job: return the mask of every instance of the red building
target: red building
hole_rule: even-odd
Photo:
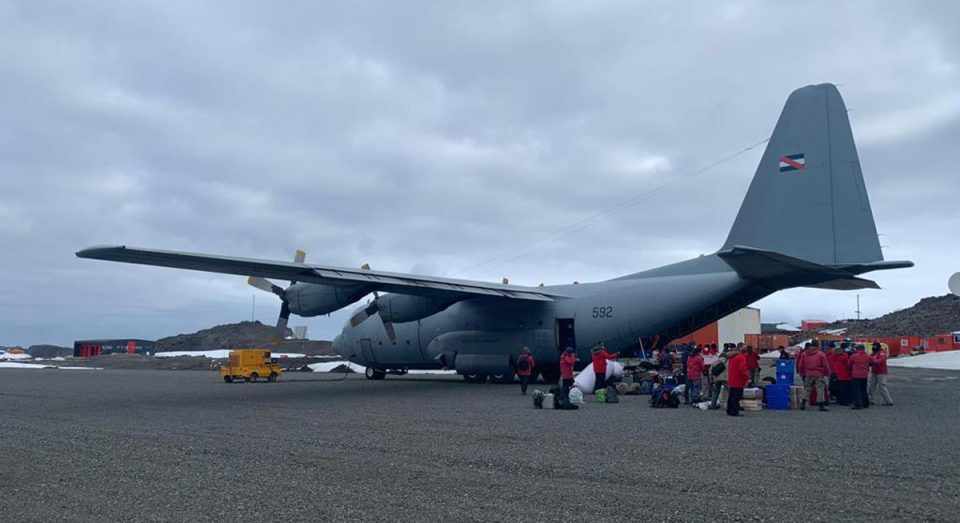
[[[818,330],[824,328],[829,325],[829,322],[822,320],[801,320],[801,330],[806,331]]]
[[[148,340],[124,339],[84,340],[75,341],[74,346],[74,357],[91,357],[103,354],[116,353],[137,353],[144,354],[154,351],[154,342]]]

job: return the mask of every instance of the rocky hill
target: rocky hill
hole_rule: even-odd
[[[951,332],[960,331],[960,297],[949,294],[942,296],[924,298],[912,307],[892,312],[878,318],[861,320],[843,320],[830,324],[827,329],[847,328],[846,336],[854,337],[865,336],[928,336]]]
[[[277,352],[294,352],[308,354],[332,354],[332,348],[329,341],[304,340],[288,340],[284,338],[292,334],[291,330],[287,328],[282,337],[274,326],[266,325],[258,321],[244,321],[240,323],[221,325],[189,334],[181,334],[157,340],[155,348],[157,352],[188,350],[225,350],[257,347],[270,348]]]
[[[69,357],[73,355],[73,348],[54,345],[42,345],[33,345],[28,348],[27,351],[32,357],[37,358]]]
[[[180,334],[157,340],[155,348],[157,352],[180,350],[203,350],[232,349],[242,347],[251,347],[278,341],[291,334],[289,328],[281,335],[275,327],[265,325],[257,321],[244,321],[239,323],[220,325],[190,334]]]

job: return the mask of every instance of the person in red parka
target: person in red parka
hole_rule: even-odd
[[[600,344],[592,349],[592,363],[596,378],[594,391],[601,389],[606,387],[606,380],[607,360],[613,360],[618,357],[618,353],[609,353],[604,345]]]
[[[732,346],[728,352],[729,356],[727,362],[727,381],[728,389],[727,414],[731,416],[740,416],[740,401],[743,396],[743,389],[748,385],[749,379],[749,372],[745,355],[741,353],[739,347]]]
[[[852,380],[853,396],[853,409],[867,408],[869,405],[869,400],[867,392],[867,384],[871,363],[871,358],[866,354],[864,345],[858,344],[854,353],[849,359],[849,367]]]
[[[688,359],[687,364],[686,404],[691,404],[699,400],[704,370],[704,359],[699,348],[694,348]]]
[[[804,385],[808,392],[813,389],[816,389],[817,402],[821,411],[827,411],[826,402],[826,380],[830,374],[830,365],[825,354],[819,350],[817,346],[812,343],[807,343],[806,347],[798,361],[798,366],[800,370],[800,374],[804,377]]]
[[[849,370],[849,355],[841,350],[837,350],[831,357],[831,368],[833,372],[832,384],[834,378],[837,383],[835,390],[837,403],[842,406],[847,406],[850,404],[851,390],[851,378]]]
[[[882,397],[884,406],[893,406],[892,398],[887,387],[887,377],[888,373],[887,360],[887,356],[880,343],[874,341],[871,360],[872,360],[871,368],[872,372],[870,379],[870,386],[869,395],[871,403],[875,401],[878,390]]]
[[[516,373],[519,378],[521,387],[521,394],[525,395],[536,364],[534,358],[527,347],[523,347],[518,357],[515,365]]]
[[[577,357],[572,347],[566,347],[560,358],[561,384],[563,398],[560,398],[565,401],[569,401],[569,394],[574,382],[574,368],[577,361]]]

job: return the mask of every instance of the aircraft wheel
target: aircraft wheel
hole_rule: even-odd
[[[484,374],[468,374],[464,375],[464,379],[469,383],[478,383],[476,384],[485,383],[487,380],[488,376]]]
[[[385,372],[381,370],[376,369],[372,367],[367,367],[365,371],[365,375],[367,379],[372,380],[381,380],[385,378]]]
[[[494,374],[490,377],[492,383],[501,384],[508,384],[513,382],[514,380],[513,374]]]

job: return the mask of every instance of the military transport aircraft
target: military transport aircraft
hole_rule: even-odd
[[[557,379],[559,351],[570,345],[586,363],[590,347],[602,340],[610,349],[630,354],[641,346],[650,351],[777,291],[799,286],[843,290],[879,287],[875,282],[857,276],[871,271],[911,267],[910,261],[884,261],[844,102],[834,84],[801,87],[789,96],[725,244],[713,254],[601,282],[530,287],[371,270],[308,264],[300,251],[292,262],[273,261],[117,246],[87,248],[77,253],[78,257],[250,276],[250,284],[278,295],[282,303],[279,326],[283,328],[290,313],[312,317],[341,309],[373,293],[373,300],[357,309],[334,341],[334,350],[348,360],[366,366],[368,379],[382,379],[386,373],[418,369],[450,368],[469,378],[512,374],[511,362],[523,345],[532,349],[545,380]],[[291,281],[285,289],[264,278]]]

